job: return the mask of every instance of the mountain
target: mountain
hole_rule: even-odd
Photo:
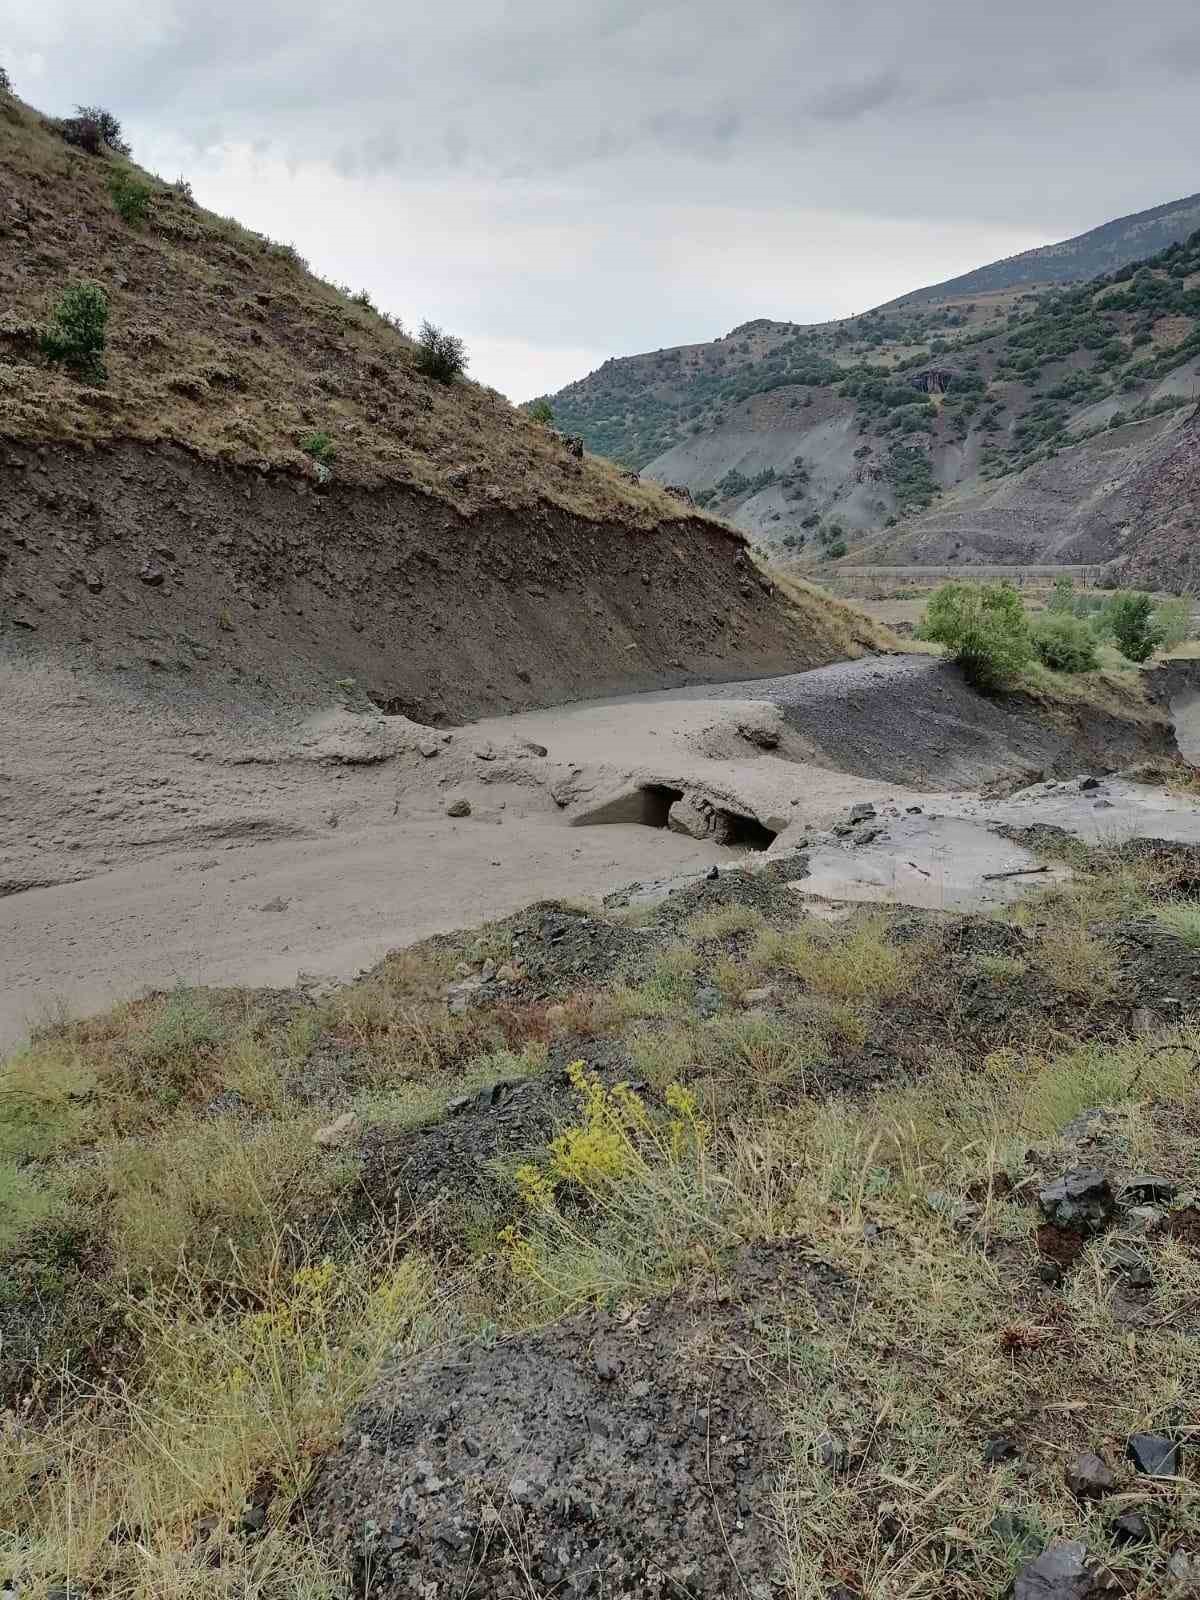
[[[52,656],[178,688],[220,684],[229,692],[319,697],[350,678],[381,705],[430,721],[705,675],[733,676],[841,654],[846,627],[813,607],[803,618],[751,570],[740,535],[602,461],[578,458],[554,435],[475,382],[443,382],[421,370],[417,344],[364,296],[314,276],[294,250],[196,206],[186,183],[166,183],[138,168],[84,119],[55,123],[0,89],[0,549],[0,654]],[[108,319],[101,361],[51,359],[46,340],[73,304],[75,317]]]
[[[1111,479],[1135,474],[1145,448],[1184,421],[1200,390],[1200,229],[1155,254],[1083,283],[1032,290],[1017,283],[927,305],[917,296],[845,321],[811,328],[766,320],[748,323],[717,341],[613,362],[553,399],[556,417],[591,443],[641,467],[645,477],[685,488],[769,550],[815,559],[835,558],[865,539],[877,552],[938,548],[945,558],[946,542],[879,536],[916,518],[927,531],[943,516],[947,535],[959,536],[959,506],[989,508],[1021,530],[1022,559],[1053,559],[1089,469],[1068,467],[1073,447],[1104,434],[1106,443],[1087,454]],[[1101,252],[1194,219],[1193,201],[1123,222],[1082,237]],[[1054,506],[1052,538],[1007,503],[1011,477],[1036,467]],[[1126,559],[1131,553],[1093,518],[1086,560]],[[963,551],[997,546],[964,540]],[[1081,248],[1074,260],[1096,259]]]
[[[793,384],[809,390],[837,380],[845,369],[865,361],[897,368],[941,354],[961,339],[1003,330],[1028,293],[1052,283],[1084,281],[1159,252],[1200,228],[1200,194],[1105,224],[1074,239],[1009,258],[947,282],[913,292],[859,316],[812,326],[757,318],[712,341],[609,360],[585,378],[548,397],[561,427],[582,435],[589,448],[629,468],[644,469],[673,447],[725,425],[732,409]],[[807,395],[788,395],[791,410],[805,408]],[[663,479],[654,466],[650,476]]]
[[[1032,249],[895,300],[883,309],[902,306],[913,308],[1011,288],[1085,281],[1156,253],[1200,227],[1200,193],[1114,220],[1065,241]]]

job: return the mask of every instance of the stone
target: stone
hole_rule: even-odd
[[[1163,1435],[1148,1433],[1139,1433],[1130,1436],[1127,1446],[1127,1454],[1138,1473],[1145,1476],[1165,1478],[1179,1476],[1179,1446],[1175,1441]]]
[[[867,801],[853,806],[848,814],[848,821],[852,824],[873,819],[878,815],[875,806]]]
[[[906,814],[911,815],[919,815],[923,814],[923,808],[919,805],[912,805],[906,808]]]
[[[252,1504],[247,1506],[240,1520],[240,1527],[243,1532],[252,1533],[260,1532],[265,1528],[267,1520],[267,1511],[265,1506],[258,1504]]]
[[[498,968],[495,975],[496,981],[509,984],[518,982],[520,978],[520,970],[511,963],[505,963]]]
[[[1145,1173],[1141,1173],[1129,1178],[1121,1192],[1121,1200],[1147,1204],[1170,1201],[1177,1193],[1177,1185],[1168,1179]]]
[[[1005,1437],[995,1437],[985,1441],[982,1452],[982,1460],[985,1465],[999,1465],[1017,1458],[1019,1454],[1018,1447],[1014,1441]]]
[[[452,1015],[461,1015],[468,1009],[471,999],[483,986],[483,979],[475,976],[458,981],[447,988],[447,1001],[449,1010]]]
[[[706,881],[718,881],[720,876],[719,868],[714,864],[707,872],[705,876]]]
[[[492,982],[495,978],[497,973],[497,965],[495,961],[489,958],[484,963],[479,974],[479,979],[480,983],[485,984]]]
[[[138,572],[139,579],[146,585],[150,587],[162,586],[165,578],[164,570],[154,563],[146,562]]]
[[[313,1143],[322,1147],[337,1147],[350,1142],[358,1136],[360,1129],[359,1121],[354,1111],[346,1111],[332,1123],[318,1129],[313,1136]]]
[[[1152,1531],[1146,1518],[1139,1512],[1129,1510],[1116,1518],[1109,1526],[1115,1542],[1121,1544],[1141,1543],[1151,1540]]]
[[[446,815],[451,818],[464,818],[471,815],[472,809],[470,801],[464,796],[459,796],[452,799],[446,806]]]
[[[442,741],[432,736],[424,736],[416,741],[416,748],[421,756],[427,759],[437,756],[442,750]]]
[[[1079,779],[1079,788],[1081,792],[1087,792],[1095,790],[1100,787],[1100,780],[1094,776],[1086,776]]]
[[[1091,1499],[1100,1498],[1114,1490],[1116,1483],[1115,1475],[1101,1457],[1093,1452],[1085,1452],[1079,1456],[1068,1466],[1065,1476],[1068,1489],[1078,1499]]]
[[[833,1472],[845,1471],[849,1464],[849,1453],[843,1441],[832,1433],[822,1432],[813,1442],[813,1458],[817,1464]]]
[[[1079,1541],[1062,1541],[1048,1546],[1036,1559],[1022,1567],[1015,1577],[1012,1588],[1012,1600],[1088,1600],[1099,1591],[1095,1568],[1088,1563],[1086,1546]]]
[[[1039,1206],[1048,1223],[1057,1228],[1085,1235],[1100,1233],[1112,1219],[1114,1208],[1114,1196],[1107,1176],[1097,1168],[1078,1167],[1040,1189],[1038,1197]]]

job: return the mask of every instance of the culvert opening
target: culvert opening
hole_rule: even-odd
[[[639,789],[637,800],[638,815],[635,819],[647,826],[665,829],[669,826],[669,816],[671,808],[676,802],[683,799],[683,791],[663,785],[648,785]]]
[[[753,817],[726,811],[721,817],[720,842],[732,847],[741,847],[751,851],[760,852],[768,850],[777,838],[777,833],[766,826]]]

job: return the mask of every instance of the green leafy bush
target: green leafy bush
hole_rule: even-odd
[[[336,456],[336,447],[333,440],[329,434],[319,430],[301,440],[300,448],[313,459],[319,462],[328,463]]]
[[[554,413],[548,400],[543,397],[532,402],[526,407],[527,415],[534,421],[545,426],[552,426],[554,421]]]
[[[1067,673],[1093,672],[1099,665],[1095,635],[1085,622],[1066,612],[1050,611],[1032,624],[1031,633],[1033,647],[1040,661],[1051,670]]]
[[[839,538],[826,545],[824,553],[824,559],[839,559],[847,554],[847,545],[845,541]]]
[[[127,157],[131,154],[131,147],[123,136],[120,122],[112,113],[101,107],[78,105],[74,118],[66,119],[57,126],[67,142],[98,155],[105,145],[112,153]]]
[[[1106,630],[1110,633],[1117,647],[1128,660],[1141,663],[1147,660],[1162,643],[1163,632],[1155,616],[1155,608],[1153,598],[1144,592],[1131,591],[1116,594],[1106,605],[1102,614]]]
[[[108,189],[116,209],[124,221],[133,226],[141,225],[147,215],[152,191],[150,185],[125,168],[118,168],[111,173],[108,180]]]
[[[1017,591],[1009,583],[983,585],[949,582],[937,590],[928,603],[921,630],[921,637],[944,645],[963,670],[968,681],[982,690],[994,689],[1021,672],[1034,656],[1028,622]]]
[[[12,86],[10,77],[6,69],[0,64],[0,92],[7,93],[12,93]]]
[[[82,376],[97,380],[103,380],[105,370],[101,357],[105,347],[109,306],[107,297],[101,286],[93,282],[85,281],[68,286],[53,310],[50,323],[42,339],[42,350],[52,360],[60,361],[73,368]]]
[[[464,374],[469,360],[462,339],[446,332],[426,320],[422,325],[417,342],[416,370],[443,383],[450,383]]]
[[[1052,594],[1047,604],[1047,610],[1053,613],[1073,613],[1075,602],[1074,586],[1073,579],[1069,576],[1065,575],[1060,577],[1054,582]]]

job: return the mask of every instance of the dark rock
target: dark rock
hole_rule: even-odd
[[[93,573],[86,576],[85,581],[85,586],[90,593],[97,594],[103,591],[104,586],[103,579],[97,574]]]
[[[911,815],[919,815],[923,814],[923,808],[919,805],[913,805],[906,808],[906,814]]]
[[[460,796],[452,800],[446,807],[446,815],[451,818],[463,818],[471,815],[471,805],[469,800],[465,797]]]
[[[1063,1268],[1056,1260],[1043,1260],[1038,1264],[1037,1271],[1040,1281],[1053,1287],[1062,1285],[1064,1275]]]
[[[985,1465],[998,1465],[1017,1458],[1020,1450],[1014,1441],[1005,1437],[997,1437],[985,1441],[982,1452],[982,1459]]]
[[[841,1472],[846,1470],[849,1464],[849,1453],[843,1441],[831,1433],[823,1432],[814,1441],[812,1454],[816,1463],[832,1472]]]
[[[239,1523],[240,1530],[246,1533],[255,1533],[260,1532],[265,1528],[267,1519],[267,1508],[261,1504],[250,1504],[244,1511]]]
[[[1115,1518],[1110,1527],[1114,1540],[1119,1544],[1141,1543],[1149,1541],[1153,1535],[1146,1517],[1136,1511],[1129,1511]]]
[[[165,578],[165,573],[161,567],[153,563],[146,563],[139,571],[138,576],[145,585],[155,587],[162,585]]]
[[[1079,788],[1081,792],[1086,792],[1095,790],[1100,787],[1100,780],[1093,776],[1088,776],[1080,779]]]
[[[1145,1203],[1165,1202],[1173,1198],[1177,1191],[1177,1185],[1170,1180],[1150,1174],[1142,1173],[1130,1178],[1121,1191],[1121,1200],[1130,1202]]]
[[[705,875],[706,881],[718,881],[720,877],[719,869],[716,865],[712,865]]]
[[[1073,1169],[1044,1187],[1038,1194],[1039,1206],[1048,1223],[1061,1230],[1087,1235],[1101,1232],[1111,1220],[1114,1212],[1114,1196],[1107,1176],[1097,1168],[1080,1167]]]
[[[1088,1563],[1086,1547],[1079,1541],[1063,1541],[1049,1546],[1033,1561],[1025,1565],[1017,1574],[1012,1587],[1012,1600],[1089,1600],[1099,1592],[1095,1568]]]
[[[1068,1489],[1078,1499],[1100,1498],[1114,1490],[1116,1483],[1115,1475],[1102,1458],[1093,1452],[1084,1452],[1068,1466],[1065,1477]]]
[[[849,813],[848,818],[850,824],[873,819],[878,815],[873,804],[866,802],[853,805]]]
[[[1141,1433],[1130,1436],[1126,1452],[1139,1474],[1155,1477],[1173,1477],[1179,1474],[1179,1446],[1175,1441],[1163,1435],[1148,1433]]]

